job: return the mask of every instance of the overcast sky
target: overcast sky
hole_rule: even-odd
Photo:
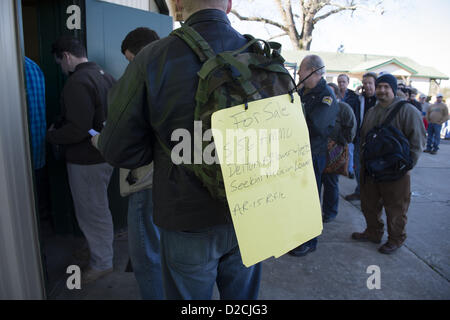
[[[450,77],[450,0],[384,0],[385,15],[377,14],[362,10],[354,14],[344,13],[332,16],[318,23],[314,32],[311,50],[335,52],[340,45],[344,45],[345,53],[359,53],[406,56],[425,66],[432,66]],[[247,0],[233,0],[234,7],[244,14],[253,14],[262,12],[273,19],[279,18],[277,8],[273,4],[273,0],[253,0],[249,6]],[[250,33],[260,37],[267,38],[281,33],[279,29],[256,23],[241,22],[230,13],[230,19],[235,27],[242,33]],[[287,37],[274,39],[283,44],[283,48],[292,50],[292,45]],[[450,81],[445,81],[444,86],[450,87]],[[378,2],[375,0],[369,0],[369,2]]]

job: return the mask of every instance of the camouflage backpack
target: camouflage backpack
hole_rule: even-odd
[[[273,42],[268,42],[245,35],[249,42],[243,47],[235,51],[228,51],[216,54],[206,41],[192,28],[184,24],[181,28],[174,30],[171,34],[181,38],[196,54],[203,64],[201,69],[198,73],[199,81],[195,99],[196,103],[194,114],[194,121],[202,121],[202,134],[211,127],[211,117],[214,112],[226,108],[243,104],[247,107],[248,102],[289,93],[293,97],[293,93],[296,89],[294,81],[289,73],[283,66],[284,60],[279,53],[281,45]],[[213,164],[209,165],[203,164],[182,164],[194,173],[208,190],[212,197],[227,204],[224,182],[221,170],[220,164]],[[212,142],[203,142],[202,151]],[[163,145],[164,149],[171,154],[167,147]],[[263,47],[258,43],[263,42]]]

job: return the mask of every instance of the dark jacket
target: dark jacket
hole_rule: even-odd
[[[422,111],[422,104],[418,101],[415,99],[411,99],[413,100],[409,100],[409,103],[416,107],[421,113]]]
[[[299,93],[304,107],[306,120],[309,132],[312,155],[326,155],[327,149],[327,142],[332,133],[339,110],[338,103],[333,91],[327,84],[323,77],[316,86],[315,88],[307,92],[302,88]]]
[[[78,65],[73,73],[69,77],[64,87],[61,97],[61,106],[62,126],[55,130],[47,132],[47,140],[53,144],[65,145],[65,157],[67,162],[84,165],[88,165],[101,163],[105,161],[98,150],[92,146],[90,140],[91,136],[88,130],[93,129],[100,132],[106,119],[107,103],[107,94],[109,90],[115,82],[114,78],[101,69],[95,62],[86,62]]]
[[[201,64],[197,56],[184,41],[174,35],[152,43],[143,49],[128,67],[123,77],[113,89],[110,95],[109,114],[107,123],[99,139],[99,148],[107,161],[115,166],[132,169],[154,162],[153,200],[154,204],[154,224],[166,229],[179,231],[199,229],[232,222],[228,208],[222,203],[213,199],[197,177],[181,165],[175,165],[161,146],[159,139],[171,150],[180,141],[171,141],[171,135],[177,129],[187,129],[193,138],[195,98],[198,85],[197,72],[201,69]],[[226,14],[219,10],[210,9],[197,12],[185,22],[197,31],[210,45],[216,53],[241,48],[247,43],[246,38],[232,28]]]
[[[351,107],[346,102],[341,101],[338,102],[339,108],[339,112],[336,121],[335,126],[330,137],[333,140],[342,145],[345,145],[353,142],[356,132],[356,119],[353,111]]]
[[[356,119],[357,123],[357,130],[354,141],[355,144],[359,144],[360,139],[361,129],[366,113],[367,114],[368,110],[375,106],[377,102],[377,100],[375,96],[369,97],[364,96],[366,95],[360,95],[358,100],[359,102],[356,109],[354,109]]]

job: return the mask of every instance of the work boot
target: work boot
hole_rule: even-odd
[[[389,243],[391,242],[387,242],[381,246],[378,251],[381,253],[386,254],[391,254],[401,247],[401,245],[399,246],[395,244]]]
[[[381,239],[377,239],[369,236],[366,232],[361,233],[357,232],[356,232],[351,235],[351,239],[362,242],[367,242],[369,241],[377,244],[381,243]]]

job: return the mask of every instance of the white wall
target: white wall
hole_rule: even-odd
[[[392,63],[381,67],[374,70],[372,71],[375,72],[378,74],[382,72],[387,73],[389,73],[396,76],[403,76],[407,77],[411,75],[411,73],[397,65],[397,64]]]
[[[362,84],[361,80],[357,78],[353,77],[349,74],[346,75],[348,75],[350,79],[348,87],[348,89],[354,90],[359,86]],[[333,73],[329,72],[326,74],[326,78],[327,82],[332,82],[336,84],[338,84],[337,80],[338,76],[342,73]]]
[[[416,78],[412,77],[410,80],[411,82],[411,86],[417,89],[418,89],[419,92],[424,94],[427,95],[429,94],[430,86],[430,79],[428,78]]]

